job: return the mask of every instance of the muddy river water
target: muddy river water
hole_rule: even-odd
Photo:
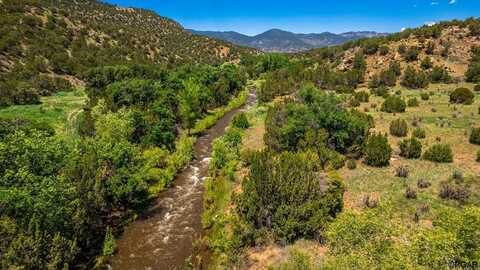
[[[188,257],[193,253],[195,240],[200,237],[202,232],[201,219],[203,204],[204,179],[208,176],[208,170],[213,140],[223,135],[227,126],[235,114],[253,105],[257,100],[253,91],[249,96],[245,106],[227,113],[210,129],[197,139],[195,146],[195,158],[186,169],[177,175],[173,187],[163,192],[149,210],[139,219],[127,227],[121,237],[117,242],[118,252],[111,260],[110,269],[117,270],[160,270],[181,269]]]

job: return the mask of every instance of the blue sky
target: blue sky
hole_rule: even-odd
[[[328,31],[337,33],[351,31],[371,30],[381,32],[398,32],[404,27],[413,27],[440,20],[459,19],[480,15],[480,0],[131,0],[103,0],[107,2],[127,7],[140,7],[154,10],[161,15],[171,18],[181,23],[184,27],[198,30],[233,31],[251,35],[257,34],[272,28],[278,28],[299,33],[307,33]]]

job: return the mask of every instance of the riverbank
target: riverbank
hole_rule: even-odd
[[[118,251],[111,261],[111,266],[115,269],[169,269],[181,267],[186,259],[192,254],[194,241],[200,236],[202,231],[201,218],[202,209],[203,181],[208,174],[208,170],[213,141],[223,134],[230,121],[244,103],[255,102],[255,96],[242,94],[228,103],[227,107],[232,110],[225,109],[214,112],[209,119],[219,118],[217,122],[209,130],[208,127],[211,120],[203,120],[197,123],[198,127],[203,127],[206,131],[200,132],[201,128],[197,128],[197,134],[202,134],[196,141],[194,145],[194,160],[174,178],[175,180],[154,191],[160,193],[155,204],[139,219],[126,228],[122,236],[117,242]]]
[[[231,212],[234,208],[234,196],[240,192],[241,182],[248,170],[246,160],[249,152],[263,149],[264,120],[266,116],[267,106],[256,105],[246,111],[245,114],[248,120],[249,127],[243,130],[230,125],[228,129],[228,133],[215,141],[213,147],[212,160],[209,173],[210,174],[205,183],[205,190],[203,203],[204,207],[204,211],[202,215],[202,225],[205,231],[201,244],[208,250],[202,258],[202,266],[208,269],[221,269],[240,259],[236,256],[243,253],[238,251],[236,244],[238,242],[231,230],[238,221],[238,216]],[[232,137],[235,138],[232,143]]]

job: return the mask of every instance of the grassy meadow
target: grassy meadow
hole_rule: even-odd
[[[16,118],[20,117],[26,119],[45,123],[51,125],[59,134],[68,133],[76,117],[81,111],[87,99],[84,90],[79,89],[71,92],[60,92],[51,96],[41,98],[41,103],[33,105],[17,105],[8,107],[0,110],[0,118]]]

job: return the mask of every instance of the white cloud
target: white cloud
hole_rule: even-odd
[[[401,27],[401,32],[405,31],[407,28],[403,27],[402,29]]]
[[[439,4],[438,2],[434,1],[433,0],[430,4],[431,6],[435,6]]]
[[[456,0],[450,0],[449,3],[451,5],[456,3],[458,1]]]
[[[432,21],[428,21],[424,23],[424,24],[428,26],[432,26],[436,24],[436,22]]]

